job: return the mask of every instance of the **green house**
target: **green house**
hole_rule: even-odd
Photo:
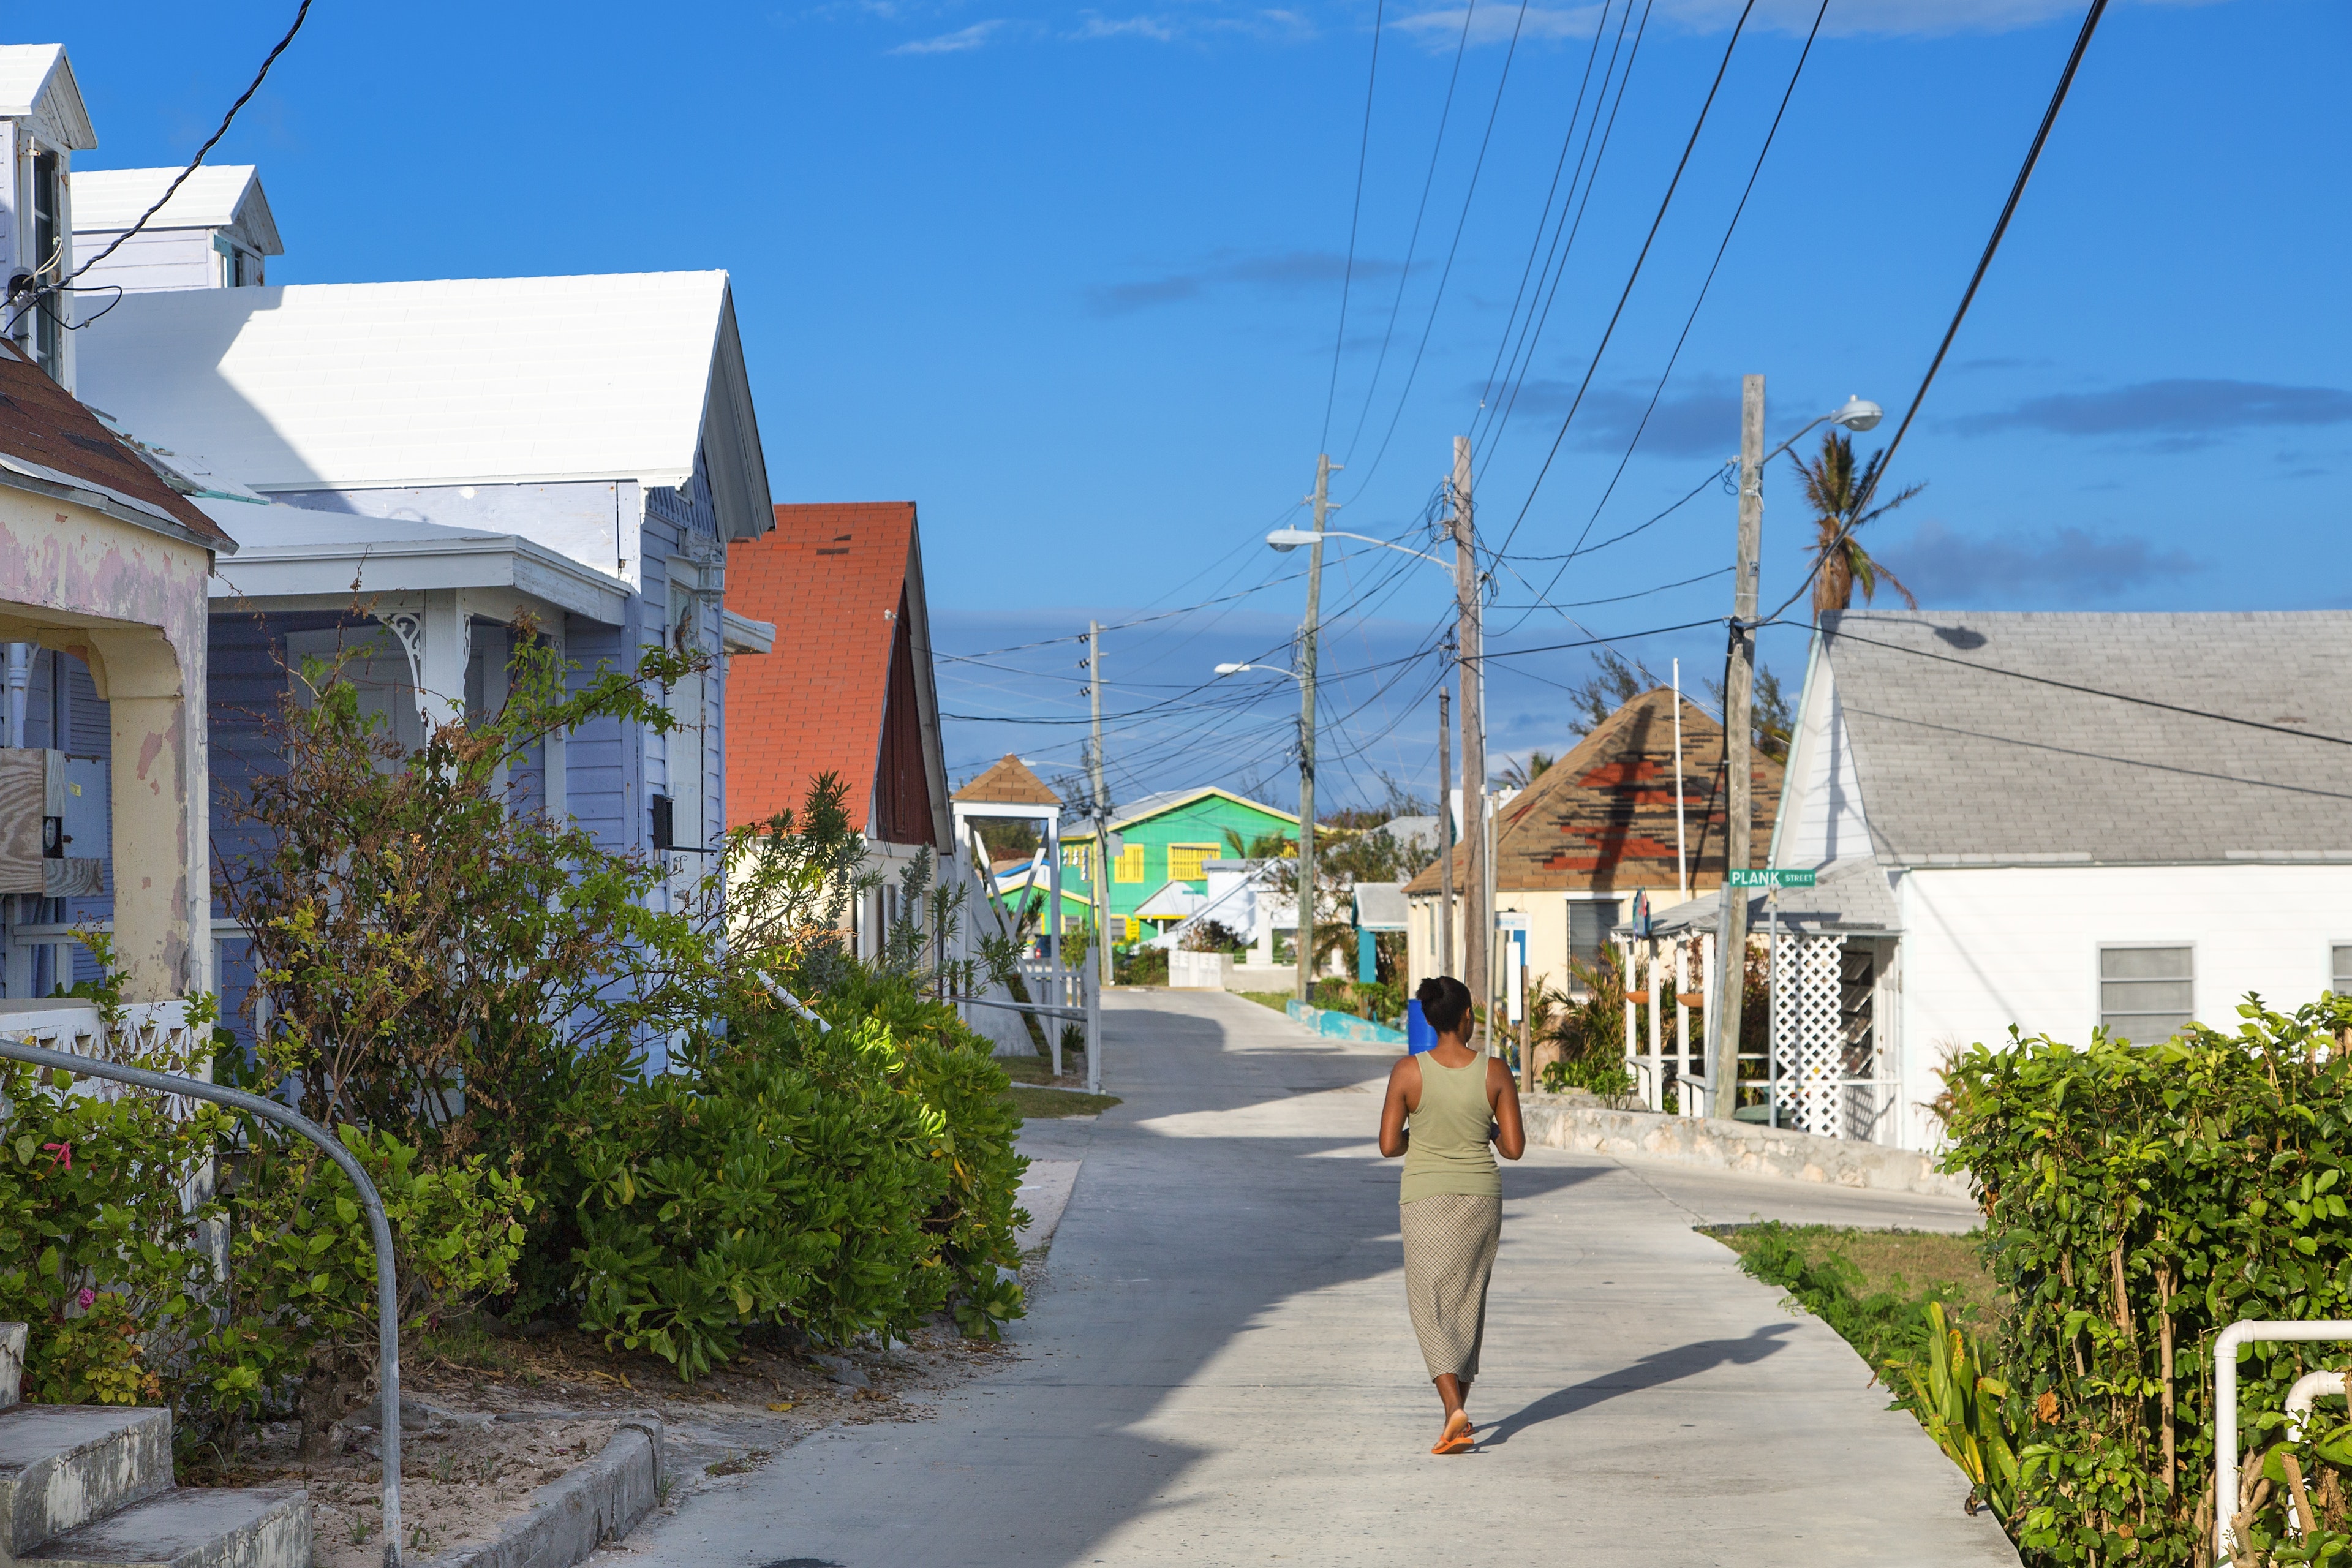
[[[1109,867],[1108,902],[1113,941],[1129,943],[1154,934],[1169,921],[1138,914],[1173,883],[1199,895],[1208,891],[1202,862],[1236,857],[1229,832],[1246,847],[1266,834],[1297,835],[1297,816],[1215,787],[1159,793],[1135,802],[1109,825],[1119,847]],[[1097,854],[1092,829],[1068,825],[1061,839],[1064,886],[1092,900]]]

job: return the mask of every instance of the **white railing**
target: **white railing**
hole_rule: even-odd
[[[2275,1321],[2246,1320],[2231,1323],[2217,1338],[2213,1352],[2215,1376],[2215,1560],[2221,1563],[2234,1557],[2234,1521],[2240,1497],[2238,1432],[2238,1357],[2242,1347],[2252,1342],[2352,1342],[2352,1321]],[[2312,1379],[2300,1380],[2289,1395],[2290,1410]]]
[[[188,1003],[184,999],[121,1005],[118,1026],[110,1034],[97,1004],[80,997],[0,1001],[0,1038],[100,1060],[152,1066],[168,1063],[168,1070],[186,1072],[205,1057],[208,1044],[188,1022]],[[88,1086],[110,1098],[121,1090],[109,1080]]]

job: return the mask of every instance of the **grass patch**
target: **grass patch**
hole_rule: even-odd
[[[1093,1115],[1122,1102],[1119,1097],[1051,1089],[1016,1082],[1004,1093],[1025,1121]]]
[[[1286,1004],[1293,999],[1293,993],[1288,991],[1270,992],[1244,991],[1236,994],[1277,1012],[1286,1012]]]
[[[1906,1307],[1922,1306],[1931,1294],[1946,1301],[1948,1313],[1977,1333],[1990,1332],[2001,1315],[1996,1286],[1981,1253],[1982,1233],[1951,1234],[1771,1224],[1760,1226],[1714,1227],[1708,1231],[1741,1257],[1743,1268],[1765,1281],[1795,1289],[1795,1274],[1806,1270],[1838,1278],[1847,1291],[1862,1300],[1885,1295]],[[1848,1277],[1831,1259],[1840,1258],[1853,1270]]]

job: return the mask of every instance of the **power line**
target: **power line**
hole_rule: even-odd
[[[1507,550],[1528,514],[1596,373],[1675,194],[1756,0],[1747,0],[1654,220],[1601,338],[1586,367],[1584,377],[1525,501],[1498,550]]]
[[[1463,27],[1444,103],[1423,188],[1400,274],[1398,286],[1365,399],[1349,446],[1349,458],[1360,438],[1364,423],[1369,416],[1410,274],[1410,270],[1441,153],[1469,32],[1477,0],[1467,0]]]
[[[1528,0],[1521,0],[1511,39],[1500,73],[1489,115],[1465,192],[1461,212],[1411,366],[1379,448],[1359,479],[1354,495],[1363,494],[1388,450],[1407,404],[1438,314],[1478,184],[1528,11]]]
[[[232,104],[215,131],[166,188],[163,194],[130,226],[96,255],[55,284],[34,287],[31,298],[11,318],[6,330],[11,333],[26,311],[40,302],[43,298],[62,292],[76,279],[104,259],[140,231],[166,205],[226,133],[237,114],[257,93],[275,62],[291,43],[306,19],[312,0],[301,0],[292,24],[264,59],[251,82]]]
[[[2093,0],[2031,145],[1978,264],[1923,380],[1877,467],[1877,473],[1852,509],[1852,519],[1859,520],[1888,468],[1950,348],[2003,238],[2107,5],[2107,0]],[[1806,592],[1822,567],[1852,533],[1856,521],[1848,521],[1821,550],[1795,592],[1764,620],[1775,620]]]
[[[1598,58],[1599,45],[1606,30],[1607,11],[1615,0],[1604,0],[1603,14],[1595,26],[1577,95],[1564,132],[1554,172],[1530,241],[1528,253],[1479,402],[1483,410],[1493,394],[1512,334],[1512,327],[1518,320],[1518,307],[1527,294],[1529,279],[1535,275],[1536,258],[1543,247],[1544,232],[1550,224],[1553,199],[1558,195],[1560,177],[1567,165],[1568,151],[1575,142],[1577,124],[1581,121],[1584,98],[1590,85],[1590,71]],[[1580,156],[1577,176],[1570,181],[1571,200],[1577,180],[1581,178],[1582,160]],[[1630,19],[1633,0],[1627,0],[1626,17]],[[1547,258],[1544,275],[1549,276],[1550,263]],[[1610,69],[1613,73],[1615,57],[1613,51]],[[1595,123],[1599,119],[1596,100]],[[1622,43],[1622,25],[1618,35]],[[1603,93],[1608,78],[1604,76]]]
[[[1653,0],[1644,0],[1640,24],[1635,28],[1632,51],[1627,55],[1624,72],[1618,79],[1618,89],[1610,106],[1607,126],[1601,128],[1599,147],[1592,153],[1592,168],[1585,174],[1583,195],[1576,200],[1575,219],[1570,225],[1566,206],[1555,229],[1554,250],[1559,261],[1556,269],[1549,258],[1545,266],[1551,277],[1539,313],[1532,308],[1521,328],[1520,342],[1513,353],[1509,393],[1498,412],[1490,411],[1486,428],[1476,438],[1485,442],[1490,454],[1513,414],[1561,285],[1597,182],[1638,58],[1653,8]],[[1567,232],[1565,247],[1560,247],[1560,230]],[[1592,145],[1589,128],[1586,146]],[[1624,26],[1621,20],[1620,42]],[[1630,0],[1626,18],[1631,16]],[[1604,75],[1603,92],[1608,79]]]
[[[1336,395],[1336,386],[1344,347],[1346,325],[1352,279],[1353,260],[1357,244],[1377,75],[1377,62],[1384,15],[1384,0],[1377,0],[1365,106],[1347,253],[1343,272],[1343,289],[1321,434],[1318,440],[1318,450],[1328,448],[1330,420]]]
[[[1580,549],[1620,481],[1674,371],[1755,187],[1824,19],[1830,0],[1822,0],[1811,26],[1724,235],[1665,364],[1614,472],[1577,541]]]

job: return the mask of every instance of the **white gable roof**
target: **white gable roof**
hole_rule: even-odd
[[[254,165],[199,166],[149,224],[148,230],[179,228],[241,228],[264,256],[283,255],[283,247]],[[176,168],[93,170],[76,168],[72,177],[72,217],[77,232],[126,230],[160,198],[181,171]]]
[[[771,504],[725,272],[701,272],[196,289],[128,295],[81,332],[79,394],[151,441],[197,452],[261,492],[629,479],[649,486],[681,486],[690,478],[709,419],[713,490],[723,538],[751,537],[772,526]]]
[[[53,44],[0,45],[0,118],[34,120],[43,134],[68,150],[88,150],[99,144],[63,45]]]

